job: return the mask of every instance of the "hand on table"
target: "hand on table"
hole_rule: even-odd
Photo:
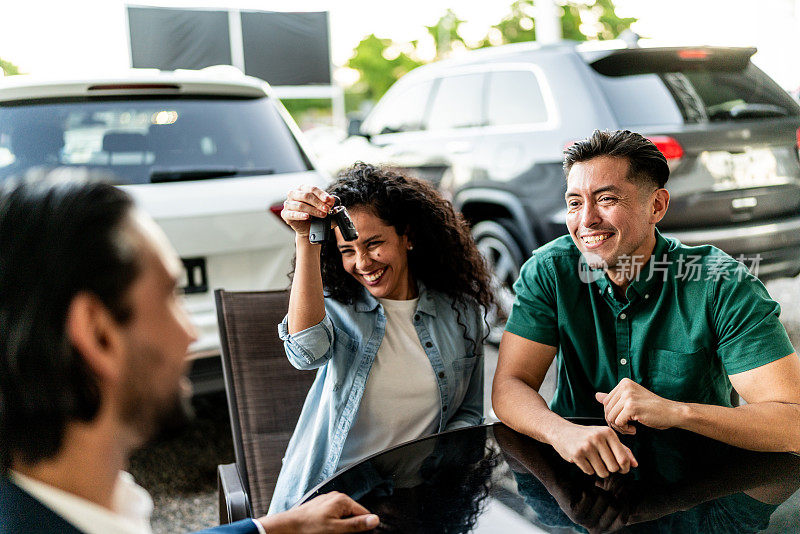
[[[614,430],[606,426],[585,426],[569,423],[558,434],[557,438],[553,439],[551,444],[562,458],[577,465],[584,473],[605,478],[615,472],[627,473],[631,467],[637,467],[638,463],[630,449],[621,443]]]
[[[628,378],[624,378],[610,393],[596,392],[596,399],[604,405],[605,419],[610,426],[619,432],[625,434],[635,434],[636,428],[630,423],[637,422],[654,429],[664,429],[677,426],[680,403],[663,398],[655,394]]]
[[[346,495],[338,492],[332,492],[317,497],[298,507],[285,512],[260,518],[259,520],[269,534],[301,532],[305,534],[339,533],[360,532],[373,529],[379,525],[379,517],[369,513],[369,511]]]
[[[626,524],[628,515],[627,500],[623,495],[626,489],[627,477],[612,474],[605,478],[574,477],[572,467],[567,465],[548,450],[530,443],[521,434],[501,425],[494,428],[494,436],[512,470],[518,473],[529,473],[537,478],[555,500],[568,518],[574,523],[582,526],[592,534],[617,530]],[[607,427],[580,427],[592,431],[599,429],[612,430]]]
[[[571,521],[587,529],[590,534],[612,532],[620,529],[627,524],[628,511],[623,500],[617,499],[614,494],[599,488],[582,490],[579,495],[574,496],[569,503],[563,503],[559,501],[559,505]]]

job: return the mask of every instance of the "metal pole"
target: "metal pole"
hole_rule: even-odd
[[[543,44],[556,42],[560,41],[563,37],[561,26],[561,7],[556,4],[555,0],[538,0],[536,3],[535,27],[536,31],[536,40]]]
[[[232,65],[238,68],[243,73],[245,73],[245,66],[242,29],[241,20],[241,11],[237,9],[230,9],[228,12],[229,36],[230,40],[231,56]]]

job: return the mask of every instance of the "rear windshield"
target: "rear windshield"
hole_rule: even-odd
[[[745,68],[734,70],[715,70],[696,68],[666,72],[641,73],[609,76],[593,70],[601,88],[621,126],[667,125],[796,116],[800,113],[800,109],[778,85],[750,62]]]
[[[117,184],[131,184],[263,174],[278,174],[310,170],[310,164],[272,101],[267,98],[249,99],[175,99],[74,100],[65,102],[0,105],[0,181],[13,176],[21,176],[32,170],[61,167],[86,169],[88,175],[102,177]]]

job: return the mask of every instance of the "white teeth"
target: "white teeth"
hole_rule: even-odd
[[[369,282],[375,282],[381,277],[385,270],[385,268],[384,268],[370,274],[361,275]]]
[[[586,244],[595,244],[603,241],[610,237],[610,235],[604,235],[583,236],[582,239]]]

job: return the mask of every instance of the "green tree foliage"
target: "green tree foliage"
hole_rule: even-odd
[[[452,44],[458,42],[467,47],[467,45],[458,32],[458,26],[466,21],[458,19],[455,13],[449,8],[444,15],[439,19],[435,25],[426,27],[429,33],[433,37],[436,48],[436,58],[438,59],[447,55],[452,49]]]
[[[595,5],[601,9],[599,20],[603,27],[602,35],[598,35],[598,39],[613,39],[619,37],[624,31],[629,29],[632,24],[639,19],[631,17],[620,18],[616,13],[616,9],[611,0],[596,0]]]
[[[387,59],[387,50],[399,46],[388,39],[382,39],[371,33],[361,41],[346,65],[360,72],[360,80],[346,93],[347,109],[353,109],[364,100],[377,101],[398,78],[423,63],[412,53],[391,54]],[[514,0],[507,15],[490,29],[490,33],[478,43],[467,44],[459,33],[459,26],[463,23],[450,8],[433,26],[426,26],[436,45],[436,59],[444,57],[452,50],[454,43],[459,43],[468,48],[478,48],[501,44],[531,41],[536,39],[534,0]],[[561,22],[563,38],[580,41],[614,39],[638,19],[618,17],[612,0],[566,0],[561,3]],[[592,32],[584,33],[586,21],[596,21]],[[411,42],[409,46],[416,48],[417,42]]]
[[[360,72],[360,79],[352,89],[367,99],[375,101],[381,97],[396,80],[414,68],[423,64],[402,52],[393,57],[387,53],[394,43],[389,39],[379,38],[371,33],[359,43],[354,50],[353,56],[348,60],[347,66]]]
[[[562,7],[561,23],[562,37],[570,40],[583,41],[587,40],[587,36],[581,32],[580,27],[582,23],[581,10],[574,4],[567,4]]]
[[[504,44],[531,41],[535,40],[536,36],[534,19],[533,0],[516,0],[511,4],[509,12],[498,24],[492,26],[492,28],[499,31]],[[492,40],[488,34],[477,46],[481,47],[493,46]]]
[[[578,41],[615,39],[635,22],[636,18],[622,18],[618,16],[612,0],[598,0],[574,1],[561,2],[561,25],[563,38]],[[535,0],[516,0],[510,7],[509,13],[497,24],[493,26],[502,36],[503,43],[514,43],[536,40],[535,23],[531,24],[531,20],[534,13]],[[597,19],[598,23],[596,30],[587,34],[580,28],[587,18],[591,20]],[[481,42],[481,46],[490,46],[488,37]]]
[[[15,74],[20,74],[18,67],[11,63],[0,58],[0,68],[6,76],[17,75]]]

